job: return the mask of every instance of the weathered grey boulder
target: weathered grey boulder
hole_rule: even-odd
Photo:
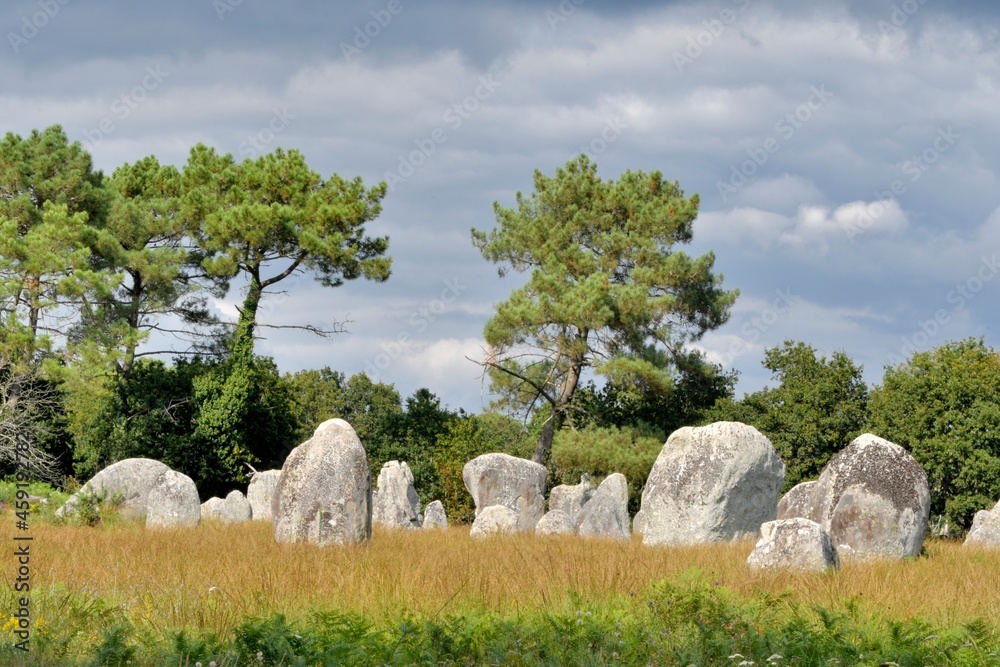
[[[239,490],[233,490],[223,499],[215,497],[211,498],[201,505],[201,518],[206,519],[211,519],[220,521],[224,523],[234,523],[248,521],[252,519],[252,509],[250,503]]]
[[[212,497],[201,504],[201,518],[204,520],[219,520],[222,513],[222,509],[225,501],[221,498],[217,497]]]
[[[552,509],[543,516],[536,525],[535,529],[535,533],[539,535],[570,534],[574,533],[574,524],[570,517],[565,511],[558,509]]]
[[[995,548],[1000,547],[1000,502],[991,510],[982,510],[976,513],[971,527],[962,546],[977,546]]]
[[[824,571],[829,568],[839,569],[839,557],[827,532],[816,522],[798,517],[767,522],[760,527],[761,537],[746,562],[750,567],[760,569],[793,569],[807,571]]]
[[[595,488],[588,475],[583,474],[578,485],[560,485],[551,489],[549,497],[549,510],[560,510],[568,515],[573,526],[575,525],[584,506],[590,499]]]
[[[272,511],[275,539],[280,543],[308,542],[322,546],[348,544],[367,541],[371,538],[372,494],[371,474],[366,454],[353,428],[343,419],[331,419],[321,424],[309,440],[295,448],[286,459],[272,500]]]
[[[99,472],[78,491],[71,496],[64,505],[56,511],[56,516],[73,515],[81,495],[92,493],[110,500],[116,495],[121,497],[123,501],[119,509],[121,514],[129,518],[144,518],[146,514],[149,494],[161,474],[170,469],[167,465],[155,460],[143,458],[130,458],[114,463]]]
[[[926,473],[913,457],[900,446],[871,434],[863,434],[854,440],[828,462],[811,494],[811,505],[808,518],[824,526],[842,557],[906,557],[919,555],[927,528],[930,508],[930,494]]]
[[[187,527],[197,526],[201,517],[201,504],[195,483],[190,477],[174,470],[168,469],[160,474],[149,493],[146,516],[146,528]]]
[[[606,478],[598,487],[584,507],[578,518],[573,531],[582,536],[601,537],[628,541],[631,537],[630,522],[628,511],[628,490],[626,478],[621,473],[614,473]]]
[[[484,508],[477,515],[470,530],[470,537],[480,538],[499,533],[510,533],[518,531],[518,513],[505,506],[495,505]]]
[[[500,453],[481,455],[467,463],[463,469],[463,480],[475,503],[477,517],[487,507],[499,505],[509,508],[518,515],[517,528],[522,531],[531,531],[545,512],[546,468],[538,463]]]
[[[777,520],[788,519],[800,517],[807,518],[811,510],[812,498],[812,492],[816,484],[816,480],[801,483],[795,486],[786,493],[779,501],[777,508]]]
[[[635,518],[634,530],[641,534],[645,545],[668,545],[691,544],[737,539],[757,534],[761,524],[775,519],[779,495],[785,474],[785,467],[768,439],[753,427],[737,422],[718,422],[702,427],[684,427],[671,434],[653,466],[642,495],[640,509]]]
[[[438,500],[434,500],[428,504],[425,509],[422,527],[425,529],[444,529],[448,527],[447,517],[442,503]]]
[[[383,465],[378,477],[377,487],[373,494],[373,503],[372,522],[390,528],[406,528],[419,529],[422,524],[421,510],[419,498],[414,488],[414,478],[407,464],[396,461],[389,461]]]
[[[253,520],[265,520],[272,519],[271,504],[275,489],[281,474],[281,470],[269,470],[254,473],[248,486],[246,497],[251,507]]]

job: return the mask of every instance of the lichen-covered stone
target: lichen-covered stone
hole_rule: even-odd
[[[994,548],[1000,548],[1000,502],[991,510],[982,510],[976,513],[971,527],[962,546],[976,546]]]
[[[562,510],[558,509],[553,509],[548,512],[540,519],[535,528],[535,534],[542,535],[573,534],[574,525],[568,514]]]
[[[199,524],[201,516],[201,505],[196,486],[191,478],[179,472],[169,469],[160,474],[149,493],[146,515],[146,528],[193,527]]]
[[[252,516],[253,520],[268,520],[272,519],[271,504],[275,489],[281,474],[281,470],[269,470],[254,473],[248,486],[246,497],[251,507]]]
[[[808,517],[825,527],[842,558],[909,557],[919,555],[926,532],[930,508],[930,493],[925,471],[904,448],[871,434],[862,434],[829,461],[812,491]]]
[[[584,507],[577,520],[574,533],[582,536],[601,537],[627,541],[631,539],[630,521],[628,511],[628,493],[626,477],[619,473],[614,473],[606,478],[598,487]]]
[[[463,482],[475,502],[477,518],[485,508],[498,505],[509,508],[518,515],[517,530],[531,531],[545,512],[546,468],[538,463],[500,453],[479,455],[463,467]]]
[[[816,484],[816,480],[801,483],[795,486],[786,493],[779,501],[777,508],[777,519],[808,518],[812,503],[812,493]]]
[[[560,485],[551,489],[549,497],[549,510],[562,510],[570,519],[571,525],[575,525],[584,506],[590,499],[595,488],[588,475],[583,474],[579,484],[573,485]]]
[[[484,508],[477,515],[470,530],[470,536],[474,538],[480,538],[499,533],[510,533],[518,531],[518,513],[505,506],[495,505]]]
[[[426,529],[445,529],[449,526],[443,504],[438,500],[434,500],[426,506],[424,513],[422,528]]]
[[[118,496],[122,501],[118,511],[127,518],[145,518],[147,511],[149,493],[162,473],[170,469],[167,465],[155,460],[143,458],[130,458],[114,463],[99,472],[78,491],[71,496],[64,505],[55,512],[57,516],[70,516],[75,512],[81,496],[91,494],[109,500]]]
[[[203,519],[211,519],[220,521],[224,523],[237,523],[251,520],[252,514],[251,505],[240,491],[234,489],[223,499],[213,497],[201,505],[201,515]]]
[[[286,459],[272,500],[272,510],[275,539],[280,543],[308,542],[321,546],[351,544],[371,540],[372,498],[371,474],[366,454],[353,428],[343,419],[331,419],[321,424],[309,440],[295,448]]]
[[[641,535],[646,545],[680,545],[737,539],[757,534],[761,523],[775,519],[780,491],[785,475],[785,466],[767,438],[753,427],[737,422],[717,422],[703,427],[684,427],[671,434],[653,466],[642,494],[640,509],[635,518],[633,530]]]
[[[766,522],[760,527],[761,537],[747,560],[748,566],[758,569],[791,569],[807,571],[824,571],[830,568],[839,569],[839,557],[828,534],[821,525],[813,521],[799,517]]]
[[[378,477],[377,487],[373,494],[373,510],[372,521],[387,528],[419,529],[422,524],[420,501],[414,487],[414,478],[406,462],[390,461],[383,465]]]

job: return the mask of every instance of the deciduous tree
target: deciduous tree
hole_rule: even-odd
[[[908,449],[927,472],[931,489],[931,512],[953,528],[968,529],[976,511],[991,508],[1000,498],[1000,355],[980,339],[966,339],[913,355],[907,362],[887,368],[881,385],[872,390],[870,405],[869,430]]]
[[[854,363],[844,352],[836,351],[828,358],[818,355],[813,347],[802,342],[785,341],[783,346],[766,349],[763,366],[772,372],[777,385],[747,395],[739,402],[723,398],[708,414],[706,421],[740,421],[754,426],[768,437],[786,465],[785,490],[805,480],[816,479],[831,457],[864,431],[868,402],[868,390],[862,376],[862,368]]]

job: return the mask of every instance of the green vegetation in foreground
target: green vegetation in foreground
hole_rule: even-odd
[[[599,607],[574,598],[575,610],[526,612],[515,616],[487,613],[376,619],[327,611],[313,611],[294,622],[280,615],[246,619],[227,635],[195,634],[185,630],[154,630],[96,597],[64,596],[60,617],[33,629],[31,653],[26,654],[14,648],[11,622],[1,630],[5,640],[0,659],[4,665],[213,665],[217,667],[243,665],[672,665],[900,665],[1000,665],[1000,643],[994,626],[982,620],[943,628],[915,618],[903,621],[866,617],[848,602],[843,613],[793,603],[792,595],[741,597],[692,570],[674,581],[663,581],[632,597]]]

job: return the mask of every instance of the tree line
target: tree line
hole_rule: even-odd
[[[374,475],[389,459],[408,461],[423,501],[442,499],[453,520],[471,520],[472,506],[461,480],[462,465],[476,455],[499,450],[545,463],[553,485],[622,471],[630,482],[630,506],[635,512],[648,471],[670,432],[681,426],[735,419],[755,426],[770,438],[789,468],[785,487],[816,477],[829,458],[859,433],[871,431],[908,448],[929,473],[935,520],[956,530],[967,528],[975,512],[1000,500],[1000,405],[998,355],[980,339],[949,343],[886,369],[882,384],[867,388],[859,367],[842,351],[825,358],[804,342],[789,341],[766,352],[764,363],[777,385],[735,399],[736,374],[710,362],[690,344],[727,321],[738,290],[725,288],[711,252],[692,258],[679,248],[692,240],[699,202],[657,172],[627,171],[618,180],[602,180],[586,155],[572,160],[549,176],[536,171],[532,194],[517,194],[515,207],[494,206],[497,225],[490,231],[472,230],[472,243],[502,276],[522,271],[528,279],[496,308],[483,330],[489,348],[481,364],[496,398],[483,415],[448,408],[426,387],[404,399],[392,385],[326,368],[281,374],[271,359],[254,354],[254,342],[271,323],[260,321],[260,305],[290,277],[302,273],[331,288],[359,278],[381,282],[390,278],[389,238],[365,231],[378,218],[387,187],[311,171],[300,152],[280,150],[241,162],[198,144],[181,168],[160,164],[154,155],[116,169],[109,177],[94,169],[88,153],[55,126],[23,137],[8,133],[0,144],[0,473],[11,474],[18,443],[29,443],[35,474],[58,484],[85,479],[114,461],[136,456],[155,458],[192,477],[205,498],[245,485],[250,470],[274,468],[325,419],[338,416],[352,423],[368,452]],[[244,290],[236,323],[214,318],[207,299],[227,295],[237,283]],[[175,350],[148,349],[152,332],[177,339]],[[295,327],[327,336],[343,332],[339,323]]]

